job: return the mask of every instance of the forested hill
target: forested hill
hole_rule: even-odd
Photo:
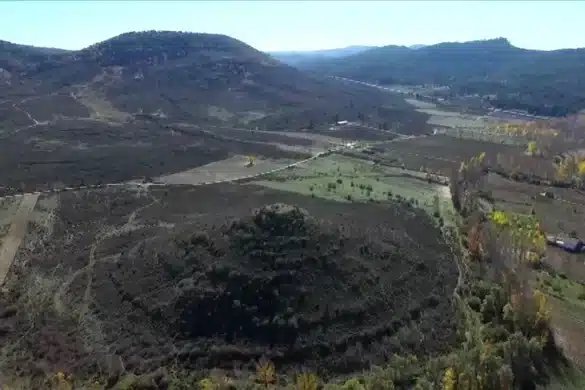
[[[513,46],[505,37],[497,39],[459,43],[445,43],[414,49],[402,46],[388,46],[372,49],[353,55],[341,58],[329,59],[298,66],[306,70],[384,84],[436,84],[450,86],[454,94],[466,94],[495,95],[490,98],[491,104],[499,108],[522,109],[538,115],[562,116],[585,108],[585,49],[568,49],[548,51],[527,50]]]

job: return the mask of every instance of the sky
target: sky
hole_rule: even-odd
[[[128,31],[163,30],[216,33],[230,35],[262,51],[311,50],[337,48],[355,45],[406,45],[461,41],[506,37],[513,45],[524,48],[546,50],[585,47],[585,1],[450,1],[268,1],[168,1],[73,1],[12,1],[0,0],[0,39],[22,44],[69,49],[79,49]]]

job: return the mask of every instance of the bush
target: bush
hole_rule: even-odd
[[[473,311],[479,312],[481,309],[481,305],[482,303],[480,298],[476,296],[471,296],[468,300],[468,304]]]
[[[582,291],[579,293],[578,298],[580,300],[585,301],[585,286],[582,286]]]

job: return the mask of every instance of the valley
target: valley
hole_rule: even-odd
[[[584,255],[544,244],[545,235],[585,239],[580,222],[584,210],[582,118],[511,120],[422,101],[370,82],[326,77],[291,68],[237,40],[223,35],[151,32],[125,34],[78,51],[47,54],[8,43],[0,46],[0,66],[22,82],[0,90],[0,344],[0,384],[20,389],[170,389],[277,388],[442,389],[452,373],[460,389],[581,389],[585,359],[582,346],[585,281]]]

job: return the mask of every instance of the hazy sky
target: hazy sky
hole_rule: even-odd
[[[440,1],[299,1],[121,1],[0,1],[0,39],[25,44],[73,49],[78,49],[127,31],[152,30],[173,30],[221,33],[237,38],[261,50],[293,50],[335,48],[352,45],[431,44],[446,41],[461,41],[501,37],[507,37],[516,46],[533,49],[548,49],[585,47],[585,1],[463,1],[444,2]]]

